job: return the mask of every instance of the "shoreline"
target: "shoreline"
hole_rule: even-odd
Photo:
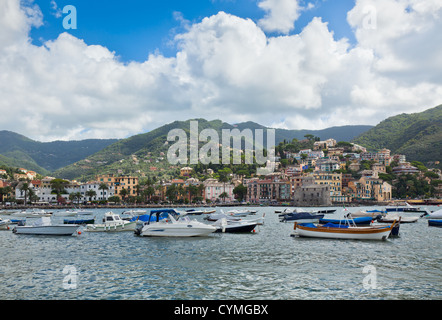
[[[385,206],[404,205],[405,201],[412,205],[423,206],[442,205],[442,199],[434,199],[432,200],[400,200],[385,202],[363,201],[348,203],[333,203],[329,206],[316,206],[308,205],[298,206],[282,204],[233,204],[229,203],[207,204],[147,204],[143,203],[137,204],[88,204],[80,205],[66,204],[62,205],[54,204],[53,205],[47,204],[17,205],[0,205],[0,210],[37,209],[53,209],[57,210],[82,208],[83,209],[115,209],[138,208],[202,208],[225,207],[304,207],[308,208],[315,207],[350,207],[373,206]]]

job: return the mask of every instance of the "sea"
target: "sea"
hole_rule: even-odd
[[[428,226],[428,219],[420,218],[417,223],[401,224],[399,236],[382,241],[370,241],[319,239],[292,237],[294,223],[279,221],[277,211],[284,207],[254,207],[257,213],[242,219],[256,218],[265,214],[265,222],[250,233],[244,234],[223,233],[193,238],[164,238],[140,237],[131,232],[108,233],[83,231],[75,236],[47,236],[17,235],[10,231],[0,231],[0,300],[249,300],[438,300],[442,298],[442,228]],[[360,210],[384,209],[379,207],[340,208],[335,206],[336,213],[326,215],[326,218],[338,218],[349,212]],[[97,224],[109,209],[94,209],[93,214]],[[420,216],[422,213],[403,213],[408,216]],[[62,217],[53,217],[53,222],[62,222]],[[121,214],[125,209],[112,209],[116,213]],[[195,216],[190,218],[203,221],[203,216]],[[425,207],[434,212],[438,207]],[[320,208],[305,208],[314,211]],[[231,208],[217,208],[226,211]]]

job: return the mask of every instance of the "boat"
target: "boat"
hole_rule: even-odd
[[[426,210],[426,213],[421,216],[427,219],[442,219],[442,209],[432,212],[428,211],[430,210]]]
[[[429,226],[438,227],[442,227],[442,220],[438,219],[436,220],[428,220],[428,224]]]
[[[17,212],[11,214],[11,216],[18,217],[33,218],[50,217],[52,216],[52,212],[48,212],[44,210],[33,209],[30,211],[24,210]]]
[[[95,219],[74,219],[70,220],[68,219],[64,219],[63,222],[65,224],[75,224],[80,225],[93,224],[95,223]]]
[[[58,211],[54,212],[54,216],[60,216],[64,217],[69,216],[74,216],[78,215],[78,212],[74,210],[66,210],[64,211]]]
[[[388,213],[387,215],[382,217],[378,218],[378,222],[389,223],[391,223],[396,220],[396,221],[400,219],[400,223],[414,223],[418,221],[419,219],[419,217],[410,217],[402,216],[396,213]]]
[[[13,223],[12,222],[10,219],[5,219],[4,221],[1,217],[0,219],[0,230],[9,230],[9,225]]]
[[[386,211],[389,212],[425,212],[425,210],[421,210],[420,208],[411,206],[411,205],[406,202],[405,205],[406,206],[400,206],[386,207]]]
[[[372,219],[376,219],[383,215],[383,213],[378,211],[379,210],[368,211],[364,211],[360,210],[352,213],[348,213],[347,216],[348,217],[354,218],[361,217],[371,217]]]
[[[80,215],[91,215],[94,213],[91,211],[81,209],[77,211],[77,214]]]
[[[205,210],[204,209],[203,214],[211,214],[216,212],[216,210]]]
[[[188,209],[187,211],[186,209],[187,214],[192,215],[201,215],[205,212],[201,210],[192,209]]]
[[[355,225],[359,226],[366,225],[371,225],[371,224],[373,221],[374,220],[370,217],[356,217],[358,218],[353,218],[352,221]],[[338,224],[347,224],[346,219],[320,219],[319,222],[319,224],[325,224],[329,223]]]
[[[132,216],[132,217],[141,215],[146,214],[146,210],[135,210],[131,209],[133,210],[127,210],[122,212],[122,214],[126,214]]]
[[[219,220],[212,224],[212,225],[216,227],[218,229],[214,232],[221,233],[248,233],[254,231],[254,230],[258,224],[257,221],[249,221],[245,220],[235,221],[228,221],[228,220],[224,218]]]
[[[203,218],[209,221],[217,221],[223,218],[224,218],[231,221],[237,221],[241,220],[241,217],[233,217],[235,216],[228,215],[224,213],[213,213]]]
[[[36,235],[42,235],[65,236],[70,236],[76,233],[80,226],[75,224],[51,224],[51,217],[42,217],[33,223],[29,225],[20,226],[18,225],[13,228],[13,233],[17,234]]]
[[[233,209],[235,210],[231,210],[227,211],[227,214],[230,215],[237,217],[243,217],[247,216],[251,214],[255,214],[257,212],[256,210],[240,209]],[[223,210],[220,211],[223,212]]]
[[[309,212],[300,212],[298,213],[292,213],[286,214],[282,216],[280,221],[283,222],[293,222],[312,223],[317,222],[324,217],[324,214],[313,214]]]
[[[398,222],[396,220],[394,223],[388,226],[376,226],[360,227],[352,225],[349,223],[345,225],[338,225],[330,223],[323,225],[308,223],[294,223],[294,235],[301,237],[321,238],[334,239],[366,240],[386,240],[390,235],[393,229]]]
[[[150,237],[187,237],[206,236],[217,231],[216,227],[194,220],[190,220],[187,216],[176,219],[170,212],[161,210],[152,210],[149,217],[148,221],[138,226],[135,230],[135,235]]]
[[[321,210],[315,211],[315,213],[324,214],[331,214],[335,212],[337,210],[335,209],[323,209],[325,210]]]
[[[115,232],[130,231],[134,231],[136,226],[136,221],[127,221],[120,218],[120,216],[112,212],[106,212],[104,215],[103,222],[100,224],[87,224],[85,231],[94,232]]]

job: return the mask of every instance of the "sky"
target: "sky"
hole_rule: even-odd
[[[148,0],[102,1],[78,0],[0,0],[0,130],[10,130],[39,141],[76,140],[95,138],[123,138],[148,131],[173,121],[197,118],[219,119],[229,123],[252,121],[271,127],[294,129],[318,129],[346,125],[375,125],[386,118],[402,113],[420,112],[442,104],[442,1],[438,0],[179,0],[152,1]]]

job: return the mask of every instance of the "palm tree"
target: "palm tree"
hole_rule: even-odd
[[[124,188],[122,188],[119,193],[119,194],[125,203],[126,199],[126,198],[129,193],[130,192],[126,189]]]
[[[225,192],[224,192],[220,194],[219,197],[219,198],[223,199],[223,202],[225,202],[225,198],[229,197],[227,196],[229,195]]]
[[[24,204],[27,205],[27,199],[28,191],[32,189],[29,188],[29,184],[26,182],[22,184],[19,188],[19,190],[25,193],[24,198]]]
[[[104,200],[104,191],[109,189],[108,185],[105,183],[100,183],[99,187],[97,187],[99,188],[97,189],[102,191],[102,196],[103,194],[102,200]]]
[[[96,192],[95,191],[90,189],[91,190],[87,190],[86,193],[86,197],[87,195],[89,197],[89,201],[92,201],[92,197],[95,197],[96,196]]]

